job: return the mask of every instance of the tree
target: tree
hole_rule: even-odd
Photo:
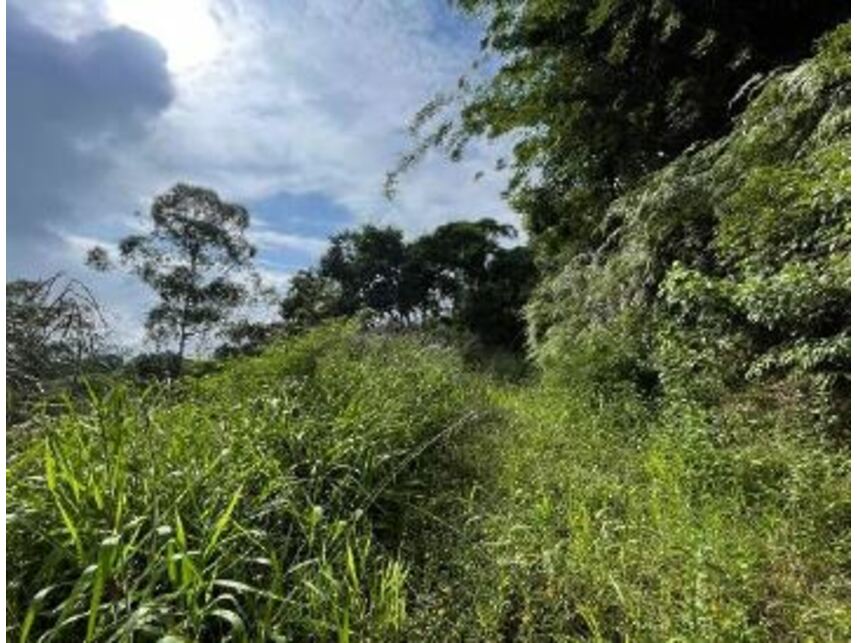
[[[525,336],[521,311],[534,284],[536,272],[531,253],[527,247],[502,248],[501,240],[515,238],[516,232],[514,228],[487,218],[475,222],[461,221],[448,223],[417,240],[407,248],[411,263],[421,267],[422,299],[420,306],[429,317],[446,318],[454,324],[471,332],[487,344],[521,348]]]
[[[240,319],[228,326],[222,333],[226,341],[215,349],[214,356],[219,359],[233,356],[258,354],[266,346],[285,330],[282,323],[272,322],[251,321],[246,319]]]
[[[321,260],[318,275],[323,278],[336,282],[341,290],[340,299],[340,314],[352,314],[365,307],[382,316],[400,313],[399,294],[406,251],[402,232],[391,227],[382,228],[371,225],[366,225],[356,230],[348,230],[333,236],[329,248]]]
[[[343,314],[342,290],[337,282],[321,275],[315,270],[301,270],[292,278],[287,295],[281,303],[280,312],[289,330],[304,330],[318,324],[324,320]]]
[[[76,380],[102,347],[106,326],[97,301],[87,287],[79,281],[65,278],[59,273],[42,280],[19,279],[6,285],[6,381],[9,390],[17,401],[26,400],[43,391],[46,384],[70,377]]]
[[[503,346],[515,350],[522,349],[525,343],[526,335],[523,311],[536,282],[537,274],[532,252],[526,245],[507,249],[500,249],[493,253],[486,266],[485,275],[461,312],[461,323],[488,345]]]
[[[249,223],[249,215],[245,207],[224,201],[211,189],[180,183],[155,199],[149,211],[147,223],[150,229],[147,233],[127,236],[120,241],[119,250],[121,263],[155,291],[160,301],[148,314],[146,327],[150,337],[159,342],[170,339],[175,340],[179,366],[190,341],[221,325],[233,309],[246,300],[249,293],[248,286],[237,278],[242,273],[252,278],[252,260],[256,251],[245,236]],[[101,271],[110,267],[109,255],[104,249],[96,247],[91,250],[86,261],[89,265]]]
[[[850,126],[849,9],[844,2],[635,0],[457,0],[461,8],[487,17],[483,46],[488,64],[461,80],[457,90],[432,100],[413,119],[414,146],[388,178],[388,188],[429,150],[440,148],[457,161],[473,137],[515,137],[511,159],[498,159],[498,166],[512,169],[507,193],[528,234],[543,279],[527,307],[531,349],[546,370],[608,385],[599,394],[632,381],[638,392],[717,402],[753,382],[790,380],[820,396],[843,397],[847,358],[850,350],[847,257],[850,208],[846,152]],[[787,72],[811,52],[820,41],[819,55]]]
[[[409,325],[440,321],[470,331],[488,344],[520,348],[524,335],[521,311],[534,282],[535,269],[531,253],[524,247],[503,248],[500,241],[514,237],[515,229],[488,218],[474,222],[460,221],[444,225],[412,242],[404,242],[401,230],[368,226],[335,235],[317,270],[300,271],[293,280],[288,294],[281,305],[281,313],[288,327],[301,330],[334,316],[352,315],[361,310],[370,310],[378,321],[390,321]]]
[[[768,72],[806,57],[816,37],[848,18],[848,4],[834,0],[811,2],[754,1],[694,2],[679,0],[460,0],[456,3],[468,12],[486,14],[488,22],[482,45],[492,68],[461,79],[458,91],[437,97],[416,115],[412,129],[417,138],[414,150],[403,156],[387,185],[392,191],[397,177],[436,145],[458,160],[471,137],[516,135],[513,158],[498,160],[501,167],[510,164],[513,171],[509,189],[512,204],[519,212],[543,263],[552,263],[561,255],[591,251],[610,239],[619,222],[604,218],[607,204],[650,172],[668,163],[694,142],[725,134],[731,121]]]

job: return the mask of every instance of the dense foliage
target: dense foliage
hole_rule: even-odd
[[[761,405],[791,403],[803,420],[847,433],[850,342],[850,110],[850,30],[845,3],[707,3],[606,0],[545,1],[461,0],[466,10],[486,16],[484,48],[495,62],[473,78],[463,78],[455,95],[438,97],[417,115],[411,131],[418,137],[415,151],[404,156],[391,181],[436,145],[458,159],[471,136],[508,136],[515,140],[509,196],[526,227],[543,277],[528,305],[530,348],[550,376],[585,381],[603,393],[629,387],[651,399],[682,403],[718,404],[753,389]],[[798,65],[816,47],[817,55]]]
[[[398,528],[410,505],[423,504],[424,484],[438,473],[438,441],[462,429],[473,430],[482,420],[476,393],[452,352],[420,346],[418,342],[358,336],[347,327],[334,326],[270,350],[261,357],[231,364],[218,374],[185,382],[176,389],[150,388],[140,394],[119,385],[84,413],[71,412],[51,424],[9,462],[8,557],[7,611],[16,637],[58,641],[174,635],[196,640],[229,634],[261,640],[325,639],[384,635],[402,628],[405,611],[404,569],[395,556]]]
[[[848,424],[850,341],[850,80],[850,31],[846,25],[825,38],[817,57],[768,81],[726,138],[688,152],[610,206],[604,216],[617,222],[611,240],[596,252],[576,255],[552,278],[543,281],[528,308],[534,351],[548,368],[587,378],[654,380],[681,403],[693,401],[715,402],[752,384],[776,405],[791,404],[795,412],[811,407],[816,416],[807,421],[827,423],[841,430]]]
[[[412,571],[416,593],[411,617],[420,640],[495,640],[518,641],[566,640],[717,641],[848,640],[850,632],[850,489],[848,455],[810,433],[783,431],[784,425],[764,418],[751,423],[738,416],[713,434],[705,416],[689,410],[658,419],[628,393],[595,403],[564,385],[493,389],[492,399],[505,413],[506,422],[462,449],[472,457],[479,479],[467,501],[467,515],[452,522],[461,529],[442,532],[429,566]]]
[[[514,228],[489,219],[473,222],[462,221],[445,224],[411,242],[406,242],[400,230],[369,225],[335,234],[317,269],[300,271],[295,277],[281,306],[281,315],[290,329],[309,328],[329,318],[366,312],[376,324],[425,327],[440,322],[471,333],[488,346],[522,347],[525,334],[521,311],[535,282],[535,268],[529,249],[523,246],[503,247],[500,242],[515,236]]]
[[[807,56],[816,37],[849,18],[848,4],[837,0],[814,2],[741,1],[695,2],[676,0],[458,0],[463,9],[484,16],[488,26],[482,43],[487,57],[476,72],[462,79],[456,92],[438,97],[419,112],[412,126],[418,144],[390,177],[390,185],[431,147],[440,146],[454,159],[460,158],[472,136],[511,136],[515,142],[513,158],[497,160],[500,168],[510,164],[514,174],[509,189],[512,202],[522,216],[540,260],[552,266],[558,252],[590,250],[600,245],[612,231],[603,221],[604,207],[646,174],[664,165],[697,141],[721,135],[767,72]]]
[[[218,373],[139,391],[121,385],[60,417],[37,417],[37,431],[15,444],[7,468],[7,635],[13,640],[324,640],[525,640],[599,638],[718,640],[847,639],[849,615],[848,456],[810,432],[778,432],[773,421],[749,424],[737,417],[717,435],[692,410],[660,421],[631,395],[617,395],[605,406],[565,387],[511,386],[467,372],[455,351],[416,337],[359,332],[353,324],[326,326],[270,347],[262,356],[222,362]]]

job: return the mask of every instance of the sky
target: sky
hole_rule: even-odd
[[[135,213],[147,211],[153,197],[179,181],[205,185],[251,212],[251,238],[258,248],[257,268],[266,282],[284,293],[292,274],[318,260],[331,233],[364,223],[393,224],[412,237],[450,220],[489,217],[514,224],[515,218],[500,195],[507,177],[492,170],[495,160],[507,152],[503,143],[474,143],[462,163],[452,163],[434,153],[401,180],[397,197],[389,202],[382,193],[384,177],[409,145],[407,126],[414,113],[439,91],[450,90],[479,54],[480,24],[450,8],[448,0],[10,0],[7,6],[7,279],[44,277],[60,270],[87,283],[102,303],[116,343],[141,346],[144,315],[153,298],[131,275],[94,273],[82,266],[86,250],[97,243],[109,247],[142,225]]]

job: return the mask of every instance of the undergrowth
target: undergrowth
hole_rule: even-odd
[[[630,393],[600,399],[590,391],[542,384],[513,384],[474,372],[455,353],[426,339],[366,334],[339,323],[267,350],[262,356],[225,362],[217,373],[139,392],[118,386],[59,417],[43,417],[33,432],[16,443],[7,466],[7,640],[86,640],[847,640],[849,633],[849,462],[841,450],[807,428],[784,426],[778,415],[716,414],[690,408],[652,410]]]
[[[430,464],[443,452],[443,440],[482,421],[476,390],[452,351],[422,345],[416,340],[357,336],[350,326],[334,325],[265,352],[264,356],[228,362],[218,374],[184,381],[170,391],[154,386],[141,394],[119,385],[104,396],[93,396],[89,411],[70,410],[59,419],[43,418],[41,427],[12,455],[7,467],[7,598],[8,638],[24,640],[156,640],[168,635],[180,640],[307,640],[391,638],[405,625],[407,568],[397,555],[399,519],[407,505],[420,497]]]
[[[812,431],[778,425],[770,418],[717,424],[715,416],[699,410],[653,412],[630,396],[597,402],[587,393],[546,386],[496,388],[491,397],[507,413],[507,426],[489,435],[479,451],[481,486],[469,526],[471,543],[452,548],[443,583],[428,584],[433,606],[420,625],[419,636],[436,640],[617,640],[621,641],[848,640],[850,635],[850,527],[849,464],[847,455]]]

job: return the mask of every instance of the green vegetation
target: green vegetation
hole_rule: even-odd
[[[514,137],[511,157],[497,159],[497,167],[513,171],[508,188],[511,203],[521,216],[539,260],[548,269],[562,268],[566,254],[594,251],[609,239],[616,220],[605,221],[604,212],[612,201],[699,142],[724,135],[767,74],[808,57],[817,38],[850,18],[847,4],[838,0],[819,0],[815,3],[729,0],[714,3],[667,0],[455,0],[463,10],[483,17],[486,23],[482,45],[485,55],[475,62],[473,72],[462,77],[455,91],[439,95],[415,115],[411,128],[416,144],[388,177],[388,192],[394,193],[398,176],[418,162],[427,151],[439,147],[454,161],[463,158],[472,137]]]
[[[259,353],[197,363],[180,379],[147,385],[117,377],[58,414],[33,412],[25,430],[12,434],[7,469],[7,637],[11,640],[147,640],[842,641],[850,639],[850,396],[849,24],[810,42],[841,20],[840,8],[721,3],[682,11],[670,1],[462,1],[469,10],[493,9],[485,44],[504,61],[460,108],[458,128],[446,123],[402,164],[404,168],[431,145],[447,145],[454,157],[470,135],[520,133],[511,196],[529,228],[531,246],[507,249],[500,242],[509,231],[491,220],[452,223],[409,243],[398,230],[368,226],[336,235],[318,267],[299,274],[281,306],[284,324],[236,326],[233,350]],[[726,123],[727,103],[737,90],[742,113]],[[417,116],[423,126],[444,106],[438,102]],[[787,24],[800,26],[787,41],[775,35]],[[526,358],[517,338],[527,329]]]
[[[292,281],[280,309],[287,329],[296,330],[305,329],[333,317],[362,313],[373,318],[377,324],[416,327],[444,325],[470,334],[486,345],[517,350],[522,349],[526,335],[521,310],[532,290],[536,276],[531,251],[525,246],[505,248],[500,244],[517,236],[514,228],[488,218],[474,222],[460,221],[445,224],[411,242],[404,241],[402,232],[391,227],[381,228],[370,225],[334,235],[317,268],[300,272]]]
[[[850,57],[850,28],[846,25],[826,36],[816,57],[767,81],[727,137],[687,153],[611,204],[603,216],[614,225],[610,240],[594,252],[574,255],[543,281],[527,307],[535,355],[551,373],[603,383],[607,388],[631,383],[644,390],[657,384],[670,403],[724,404],[732,395],[753,393],[775,405],[791,407],[795,423],[803,412],[815,414],[802,420],[827,425],[832,432],[847,433],[849,397],[850,325]]]
[[[121,386],[94,400],[86,413],[71,411],[25,443],[9,464],[8,571],[8,611],[16,638],[67,640],[173,634],[193,639],[219,634],[260,639],[348,638],[381,637],[403,628],[406,608],[404,564],[396,555],[400,519],[432,489],[426,484],[441,474],[443,443],[458,431],[475,431],[484,418],[472,385],[452,352],[421,346],[417,341],[358,336],[347,327],[333,326],[267,352],[262,357],[226,364],[221,372],[168,389],[153,387],[139,393]]]
[[[689,413],[654,418],[633,399],[615,397],[607,404],[589,403],[564,388],[497,390],[495,400],[509,415],[509,425],[495,432],[493,445],[482,452],[483,496],[477,516],[479,557],[468,547],[458,549],[451,593],[441,592],[449,618],[429,625],[437,639],[530,640],[848,640],[850,630],[849,535],[850,506],[848,457],[814,435],[785,435],[773,421],[751,427],[741,421],[716,429],[704,415]]]
[[[468,372],[454,351],[426,338],[384,336],[338,323],[268,349],[261,357],[230,360],[215,374],[141,392],[119,387],[92,401],[91,409],[52,420],[17,447],[7,470],[9,487],[7,612],[15,639],[80,640],[232,637],[239,640],[487,639],[604,638],[714,640],[804,638],[847,639],[849,617],[848,458],[816,433],[785,431],[774,420],[747,424],[741,417],[715,428],[702,413],[657,416],[630,395],[599,404],[590,392],[531,385],[511,386]]]
[[[65,278],[61,273],[42,280],[19,279],[6,285],[6,422],[20,422],[26,420],[33,404],[42,402],[53,395],[76,388],[83,376],[92,377],[100,371],[110,371],[117,357],[108,355],[104,351],[106,325],[97,302],[85,285],[76,280]]]
[[[146,234],[131,234],[119,242],[120,262],[157,294],[159,301],[147,314],[146,329],[149,337],[160,344],[173,339],[177,343],[175,371],[180,373],[188,344],[191,340],[222,326],[233,310],[249,298],[248,287],[238,279],[241,272],[248,273],[256,250],[245,236],[250,221],[248,212],[242,206],[224,201],[212,190],[180,183],[155,198],[145,221]],[[102,272],[111,268],[109,252],[97,245],[88,252],[87,265]]]

